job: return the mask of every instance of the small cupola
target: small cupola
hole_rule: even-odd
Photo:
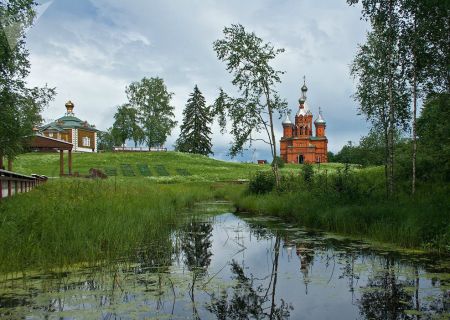
[[[321,108],[319,106],[319,114],[317,119],[316,119],[314,123],[317,125],[326,125],[326,122],[323,117],[322,114]]]
[[[286,113],[286,116],[283,122],[282,123],[283,126],[292,125],[292,123],[290,119],[289,113]]]
[[[299,100],[299,104],[302,105],[304,104],[307,98],[306,94],[308,90],[307,86],[306,85],[306,78],[304,75],[303,80],[304,78],[304,83],[302,87],[301,88],[301,96]]]
[[[70,100],[65,104],[66,110],[67,110],[66,115],[74,115],[73,111],[74,107],[73,101],[72,103]]]

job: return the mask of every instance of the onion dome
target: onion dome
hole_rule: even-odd
[[[65,106],[67,110],[67,114],[73,114],[74,104],[69,100],[65,105]]]
[[[317,124],[321,124],[325,125],[326,123],[326,122],[323,118],[321,108],[319,108],[319,115],[317,119],[316,119],[314,123]]]
[[[302,87],[301,88],[301,96],[299,100],[299,104],[301,105],[305,103],[306,99],[306,93],[308,89],[305,82],[306,80],[305,81],[305,76],[303,77],[304,79],[304,83]]]
[[[282,125],[292,125],[292,122],[291,121],[288,113],[286,113],[286,115],[285,119],[282,123]]]

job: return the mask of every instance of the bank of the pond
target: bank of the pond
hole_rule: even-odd
[[[29,193],[20,195],[0,203],[0,272],[19,271],[34,268],[50,268],[82,262],[93,262],[106,259],[118,259],[136,253],[139,249],[154,245],[160,241],[169,241],[169,236],[178,221],[178,213],[200,201],[212,199],[214,195],[209,186],[197,183],[181,183],[173,185],[158,184],[143,180],[119,180],[55,179]]]
[[[276,216],[299,225],[316,229],[364,238],[370,240],[398,245],[404,248],[414,248],[429,251],[436,251],[446,254],[450,254],[450,212],[448,194],[449,188],[445,186],[434,187],[432,192],[420,191],[416,197],[400,196],[394,200],[377,200],[360,198],[353,200],[339,200],[327,194],[322,195],[304,191],[278,192],[274,191],[267,194],[258,195],[247,193],[247,187],[243,186],[239,188],[233,187],[221,191],[223,196],[234,203],[240,211],[250,212],[256,214]]]

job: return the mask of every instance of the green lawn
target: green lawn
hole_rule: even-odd
[[[73,153],[73,172],[78,172],[82,175],[86,175],[91,167],[99,169],[111,176],[142,178],[159,181],[177,182],[194,181],[213,181],[247,179],[258,170],[270,170],[270,165],[261,165],[217,160],[203,156],[176,152],[128,153],[108,153]],[[59,153],[28,153],[19,156],[14,162],[14,171],[26,174],[35,173],[52,177],[59,177]],[[330,173],[343,166],[342,164],[331,163],[327,164],[314,165],[316,171],[326,171]],[[286,174],[297,174],[302,166],[290,164],[281,170]],[[67,155],[65,155],[66,167],[67,173]]]

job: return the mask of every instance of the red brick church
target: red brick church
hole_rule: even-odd
[[[312,128],[313,115],[308,106],[306,99],[306,94],[308,89],[305,82],[301,89],[301,96],[299,100],[299,108],[295,116],[295,122],[292,123],[288,113],[283,123],[283,136],[280,142],[280,157],[287,163],[321,163],[328,162],[327,155],[327,148],[328,140],[325,134],[326,123],[319,107],[319,114],[317,118],[314,122],[315,128],[315,136],[313,136],[313,126]]]

